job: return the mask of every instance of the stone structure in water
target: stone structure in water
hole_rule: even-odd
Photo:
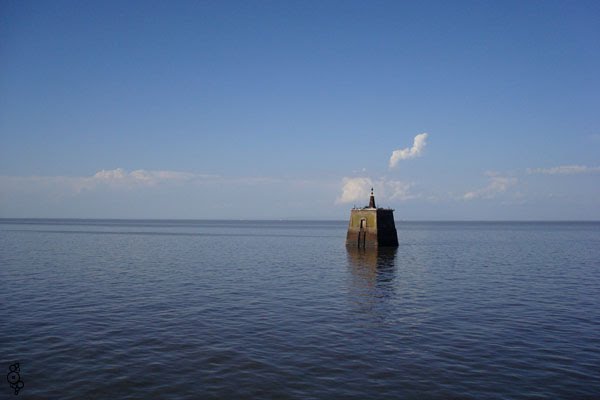
[[[361,208],[352,208],[351,213],[346,242],[346,246],[351,247],[360,248],[397,247],[398,243],[397,233],[393,216],[393,209],[376,208],[373,188],[371,190],[369,206]]]

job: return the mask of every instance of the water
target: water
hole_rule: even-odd
[[[66,220],[0,220],[0,299],[3,310],[0,322],[0,368],[7,373],[9,364],[19,360],[24,387],[19,399],[132,399],[151,398],[172,399],[275,398],[279,399],[452,398],[600,398],[600,223],[398,223],[399,250],[375,253],[348,252],[344,246],[346,222],[271,222]],[[0,384],[0,398],[14,397],[6,380]]]

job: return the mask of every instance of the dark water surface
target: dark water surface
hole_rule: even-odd
[[[0,362],[6,374],[10,363],[19,361],[25,386],[18,399],[225,399],[267,398],[284,399],[449,398],[495,399],[532,398],[600,398],[600,223],[398,223],[400,246],[397,251],[374,253],[347,252],[344,246],[346,222],[265,222],[69,220],[0,220]],[[0,386],[0,398],[16,398],[4,378]]]

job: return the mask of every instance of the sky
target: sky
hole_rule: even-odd
[[[394,207],[396,220],[600,220],[600,1],[581,1],[421,1],[59,1],[0,1],[0,217],[85,218],[277,219],[348,219],[350,207],[368,205],[368,193],[373,186],[378,206]]]

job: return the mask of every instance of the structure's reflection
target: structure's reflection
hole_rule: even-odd
[[[395,269],[395,263],[397,248],[393,247],[389,248],[367,249],[348,247],[347,252],[348,261],[353,273],[358,277],[367,281],[369,285],[374,286],[378,284],[390,282],[393,278]]]
[[[372,311],[387,302],[387,299],[394,296],[394,280],[396,269],[396,258],[397,248],[362,249],[347,247],[347,254],[348,263],[352,278],[352,283],[353,301],[357,302],[363,311]]]

